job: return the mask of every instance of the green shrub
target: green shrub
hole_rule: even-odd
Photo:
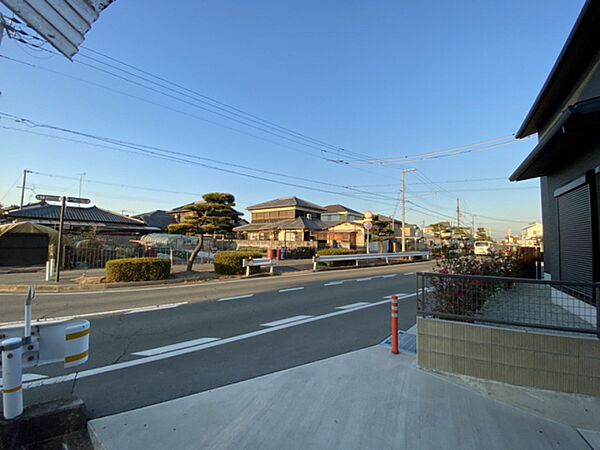
[[[144,257],[142,258],[129,258],[110,260],[106,262],[106,279],[108,282],[119,281],[143,281],[169,279],[171,266],[170,259],[150,257]]]
[[[238,247],[236,251],[248,252],[259,253],[264,256],[267,252],[266,248],[257,247],[245,246],[240,246],[242,247]]]
[[[317,252],[317,256],[345,255],[352,255],[358,252],[355,250],[339,248],[330,248],[328,249],[322,249]],[[328,267],[337,267],[342,266],[353,265],[356,263],[351,260],[347,261],[332,261],[322,262]]]
[[[214,257],[214,268],[216,273],[224,275],[230,275],[243,274],[245,273],[245,269],[242,264],[244,258],[261,258],[263,254],[256,251],[219,251]],[[250,273],[256,273],[260,271],[260,266],[251,267]]]

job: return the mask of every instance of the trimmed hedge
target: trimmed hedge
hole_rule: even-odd
[[[140,258],[125,258],[106,261],[106,280],[109,282],[145,281],[154,280],[168,279],[170,275],[171,264],[169,259],[153,257],[144,257]]]
[[[245,273],[245,269],[242,264],[244,258],[259,258],[264,257],[262,253],[255,251],[219,251],[214,257],[214,269],[216,273],[223,275],[232,275],[243,274]],[[260,271],[260,266],[251,267],[250,273],[256,273]]]
[[[338,248],[330,248],[328,249],[322,249],[317,252],[317,256],[345,255],[350,255],[357,254],[357,250]],[[349,265],[353,265],[356,263],[353,261],[328,261],[322,263],[329,267],[336,267]]]

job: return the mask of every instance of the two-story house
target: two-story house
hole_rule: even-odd
[[[242,236],[245,241],[253,241],[252,245],[280,245],[284,246],[294,244],[298,245],[317,246],[317,240],[313,232],[325,229],[328,225],[321,220],[321,214],[325,212],[325,208],[302,199],[293,196],[276,199],[251,206],[246,209],[251,212],[251,223],[234,228],[235,232]]]

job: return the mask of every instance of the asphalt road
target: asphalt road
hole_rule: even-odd
[[[33,318],[54,318],[74,315],[86,317],[91,323],[90,358],[85,364],[69,370],[58,364],[28,369],[24,384],[24,400],[26,405],[75,394],[84,400],[92,419],[196,393],[377,344],[390,335],[390,315],[389,296],[400,293],[399,326],[402,331],[415,324],[415,272],[430,269],[431,262],[348,270],[191,285],[60,294],[38,294],[34,301]],[[22,319],[24,295],[0,294],[3,323]]]

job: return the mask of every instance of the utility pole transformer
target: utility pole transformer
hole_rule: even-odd
[[[402,172],[402,252],[406,252],[405,231],[405,173],[407,172],[411,172],[417,170],[414,168],[410,168],[412,169],[403,169]]]

